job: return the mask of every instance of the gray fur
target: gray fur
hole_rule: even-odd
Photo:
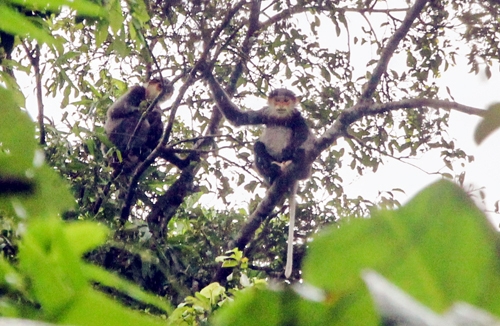
[[[262,133],[259,139],[262,143],[264,143],[269,154],[275,158],[279,162],[283,162],[282,153],[283,149],[289,146],[292,134],[292,129],[282,126],[267,126]]]

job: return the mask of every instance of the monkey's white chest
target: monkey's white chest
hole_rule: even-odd
[[[267,126],[264,130],[261,136],[260,135],[260,140],[266,147],[267,152],[276,159],[276,161],[282,162],[282,150],[291,144],[290,143],[292,136],[292,129],[280,126]]]

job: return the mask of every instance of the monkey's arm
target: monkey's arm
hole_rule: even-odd
[[[290,143],[290,145],[283,149],[283,158],[285,161],[294,159],[298,160],[302,159],[301,155],[303,151],[299,147],[307,140],[311,133],[310,129],[307,124],[305,119],[301,115],[297,110],[293,116],[293,118],[290,122],[289,126],[292,130],[292,137]]]
[[[237,126],[243,125],[247,125],[264,124],[264,117],[262,111],[250,111],[246,112],[242,111],[231,101],[229,97],[216,80],[213,75],[209,71],[206,78],[212,93],[212,95],[217,104],[218,107],[226,118],[228,120],[233,124]]]

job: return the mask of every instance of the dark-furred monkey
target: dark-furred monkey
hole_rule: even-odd
[[[107,118],[104,127],[106,134],[111,142],[119,149],[122,154],[125,169],[132,167],[140,161],[144,160],[158,144],[163,132],[162,112],[159,105],[170,98],[173,93],[174,87],[167,79],[154,78],[143,86],[136,85],[131,88],[114,103],[107,111]],[[189,160],[180,158],[173,152],[165,149],[160,156],[178,167],[182,169],[189,164]],[[140,122],[141,117],[148,104],[155,100],[162,92],[165,87],[165,92],[158,101],[156,106],[148,112],[147,116]]]
[[[268,95],[268,106],[256,111],[241,111],[230,99],[209,71],[206,75],[213,97],[221,111],[228,120],[236,126],[245,125],[255,125],[262,124],[266,126],[259,139],[254,146],[255,166],[269,187],[283,173],[285,168],[291,163],[303,164],[307,150],[312,148],[315,143],[315,138],[303,117],[296,107],[299,101],[293,92],[282,88],[274,90]],[[295,198],[298,184],[297,180],[290,191],[289,203],[290,209],[290,219],[286,267],[284,272],[287,278],[291,275],[293,260],[293,236],[295,220]],[[309,179],[312,166],[308,165],[299,170],[294,177],[298,180]]]

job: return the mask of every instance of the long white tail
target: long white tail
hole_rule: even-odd
[[[295,181],[292,187],[292,191],[290,192],[289,199],[289,225],[288,240],[287,257],[285,271],[285,278],[289,278],[292,272],[293,262],[293,252],[294,232],[295,222],[296,200],[296,195],[298,187],[298,181]]]

